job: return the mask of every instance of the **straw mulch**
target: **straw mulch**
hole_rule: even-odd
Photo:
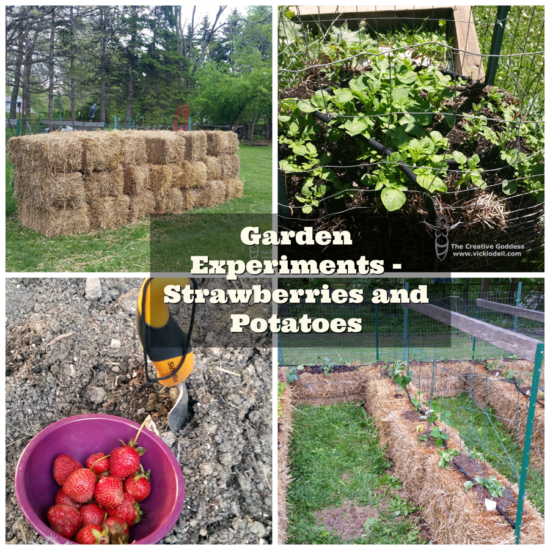
[[[130,195],[129,212],[129,223],[134,223],[141,219],[145,218],[154,213],[155,210],[156,200],[152,192],[146,190],[137,195]]]
[[[288,524],[287,505],[287,488],[292,480],[290,473],[289,460],[288,456],[292,430],[292,389],[288,384],[281,394],[279,402],[280,412],[278,419],[278,496],[278,544],[286,544],[287,535],[286,532]]]
[[[305,373],[301,374],[299,380],[292,384],[293,390],[293,402],[297,404],[320,405],[330,405],[339,402],[358,401],[362,401],[364,393],[365,373],[362,369],[357,371],[338,373],[329,373],[327,377],[323,374],[315,374]]]
[[[185,160],[192,161],[203,161],[207,154],[207,136],[205,131],[177,131],[175,133],[185,138],[186,145]]]
[[[124,166],[137,165],[143,165],[147,163],[147,150],[144,132],[140,132],[128,130],[119,131],[119,135],[121,144],[121,157],[120,161]]]
[[[182,166],[182,178],[178,187],[185,188],[201,188],[205,186],[208,180],[208,171],[207,166],[204,162],[196,161],[183,161]]]
[[[476,365],[476,375],[471,377],[468,382],[468,392],[476,401],[480,407],[489,406],[493,408],[500,422],[515,438],[517,426],[517,445],[523,447],[525,440],[525,436],[529,406],[529,398],[518,391],[515,385],[500,377],[487,376],[487,371],[480,365]],[[545,443],[544,428],[545,424],[544,417],[544,409],[537,403],[535,413],[532,435],[532,443],[530,457],[530,464],[534,467],[544,471],[544,453]]]
[[[7,145],[9,161],[18,169],[22,169],[27,172],[52,173],[66,173],[82,171],[83,143],[79,137],[80,132],[57,132],[50,134],[40,134],[10,138]]]
[[[414,501],[423,507],[421,514],[428,525],[435,541],[440,544],[502,544],[514,542],[514,530],[497,511],[488,512],[474,490],[464,491],[465,476],[452,466],[446,469],[437,466],[440,459],[437,448],[419,440],[418,426],[425,426],[425,421],[420,420],[406,397],[397,397],[396,386],[387,378],[368,380],[366,390],[368,407],[381,434],[381,444],[388,444],[388,454],[392,458],[396,472],[403,482],[403,486],[411,495]],[[526,499],[522,542],[542,544],[544,538],[544,522],[539,514]],[[443,423],[439,425],[449,434],[448,448],[460,451],[465,449],[458,432]],[[486,477],[493,475],[507,488],[511,483],[486,463]],[[510,502],[506,511],[510,517],[515,517],[515,506]],[[517,487],[512,485],[512,496],[517,497]]]
[[[90,203],[90,211],[91,225],[92,229],[99,229],[103,230],[112,229],[128,224],[129,220],[129,213],[130,197],[124,195],[117,197],[103,197],[95,199]]]
[[[147,163],[155,165],[178,164],[185,158],[186,142],[177,132],[152,130],[140,132],[144,137],[147,153]]]
[[[64,173],[52,173],[42,174],[35,172],[24,172],[16,169],[14,177],[15,196],[26,201],[30,205],[47,210],[68,206],[80,206],[86,201],[86,197],[82,174],[78,172]]]
[[[124,172],[122,166],[119,165],[116,169],[105,171],[94,171],[84,176],[84,186],[86,194],[86,201],[89,203],[98,198],[110,196],[120,196],[124,194]]]
[[[218,180],[222,179],[222,171],[220,161],[217,157],[211,156],[205,156],[204,162],[206,166],[207,172],[207,179],[212,180]]]
[[[82,143],[82,171],[87,174],[97,171],[113,170],[119,167],[121,155],[121,140],[118,132],[107,132],[100,131],[96,132],[76,132],[82,134],[79,139]]]
[[[22,225],[50,238],[62,235],[69,235],[79,233],[87,233],[90,229],[90,224],[89,209],[87,205],[83,205],[78,207],[69,207],[55,208],[49,211],[39,208],[33,206],[23,199],[20,199],[18,203],[19,217]]]
[[[183,197],[181,191],[178,189],[171,188],[156,197],[155,214],[174,214],[183,212],[185,208]]]
[[[124,166],[124,194],[131,195],[139,195],[149,189],[150,183],[150,173],[149,166],[145,164],[141,165],[130,165]]]
[[[230,178],[224,180],[226,188],[226,194],[225,201],[229,201],[237,198],[241,198],[243,194],[244,186],[243,182],[236,178]]]

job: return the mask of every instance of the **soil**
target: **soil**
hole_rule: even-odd
[[[418,439],[419,444],[423,444],[429,447],[435,448],[439,449],[439,448],[436,444],[436,440],[433,436],[428,436],[428,430],[424,430],[420,432],[419,432],[417,437]],[[427,436],[427,441],[424,441],[419,438],[422,436]]]
[[[30,526],[21,512],[14,491],[14,476],[18,458],[30,439],[53,422],[74,415],[100,412],[124,417],[141,423],[150,414],[162,438],[180,462],[187,487],[183,513],[174,528],[161,542],[165,544],[270,544],[272,521],[271,461],[272,451],[271,340],[259,335],[250,340],[250,347],[227,347],[227,336],[220,333],[225,325],[206,308],[197,307],[196,328],[193,334],[195,368],[188,380],[190,411],[186,425],[176,438],[167,427],[167,415],[178,395],[156,384],[141,390],[144,374],[143,357],[135,330],[135,305],[141,279],[101,279],[101,296],[97,299],[86,298],[85,279],[42,278],[7,279],[6,290],[6,541],[11,544],[42,544],[46,542]],[[183,324],[188,317],[186,306],[176,305],[170,307],[176,319]],[[218,278],[214,283],[219,289],[230,283]]]
[[[357,367],[355,366],[335,365],[337,366],[333,366],[330,372],[337,373],[349,372],[353,372],[357,370]],[[320,366],[309,366],[304,368],[304,372],[312,374],[324,374],[324,369]]]
[[[412,421],[419,421],[420,419],[420,415],[418,412],[410,410],[405,410],[407,411],[403,411],[402,415],[401,415],[405,420]]]
[[[378,193],[363,185],[362,178],[379,167],[366,162],[358,166],[357,138],[346,134],[336,143],[327,139],[327,124],[316,122],[319,128],[316,144],[319,151],[332,154],[331,166],[336,176],[352,192],[324,201],[310,214],[303,214],[302,205],[296,198],[301,192],[306,174],[286,174],[285,181],[288,201],[293,213],[292,229],[297,231],[311,225],[318,231],[349,230],[354,246],[337,248],[320,246],[301,247],[281,246],[278,254],[286,254],[289,259],[303,259],[316,258],[321,252],[329,259],[355,259],[363,255],[368,258],[382,259],[389,265],[398,260],[415,271],[433,271],[434,233],[421,222],[430,221],[427,206],[421,193],[409,193],[406,205],[394,212],[388,212],[382,204]],[[472,185],[468,191],[464,185],[458,188],[457,183],[460,177],[457,165],[451,165],[445,181],[449,192],[438,197],[438,211],[443,211],[451,224],[462,222],[452,233],[455,242],[496,243],[508,243],[525,244],[525,250],[536,248],[537,243],[542,242],[542,227],[539,219],[541,211],[534,198],[520,193],[511,197],[504,195],[500,183],[514,178],[514,168],[502,164],[498,148],[478,134],[474,141],[468,141],[468,133],[463,129],[464,118],[459,116],[454,127],[450,130],[442,115],[434,115],[433,121],[425,130],[437,130],[449,139],[449,153],[460,151],[469,157],[476,153],[481,157],[480,167],[484,170],[482,176],[491,190],[483,191]],[[461,93],[459,97],[447,101],[442,108],[447,108],[458,114],[477,116],[483,115],[494,120],[488,120],[487,125],[496,131],[502,129],[505,124],[499,115],[485,109],[474,113],[473,108],[492,88],[484,85],[472,84],[456,88]],[[505,262],[512,267],[512,258],[453,257],[452,250],[441,269],[446,270],[473,271],[477,267]],[[310,98],[316,90],[328,86],[323,78],[313,74],[296,88],[280,93],[280,97]],[[508,145],[508,149],[518,149],[530,156],[531,150],[522,137],[519,144],[513,139]],[[292,152],[286,144],[279,144],[279,159],[285,158]],[[527,226],[524,218],[511,213],[525,210],[523,214],[530,215]],[[512,104],[517,101],[506,92],[503,103]],[[373,135],[374,139],[384,143],[383,135]]]
[[[364,529],[364,524],[367,519],[371,518],[378,519],[379,513],[378,508],[367,506],[356,506],[348,502],[341,507],[323,510],[319,512],[314,512],[314,515],[324,524],[328,531],[333,532],[345,541],[357,538],[366,533]]]
[[[455,457],[454,456],[452,463],[454,468],[465,473],[475,482],[475,476],[483,476],[483,467],[473,458],[465,454],[461,454]],[[493,497],[486,488],[476,484],[470,489],[475,492],[479,499],[484,503],[486,499],[492,500],[496,502],[498,507],[504,512],[511,502],[511,493],[509,488],[504,489],[502,497]]]

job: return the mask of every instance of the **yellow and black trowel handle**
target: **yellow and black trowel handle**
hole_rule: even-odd
[[[193,369],[193,353],[190,340],[193,327],[195,312],[195,302],[193,302],[191,317],[187,336],[169,312],[168,305],[164,303],[164,288],[168,285],[175,285],[186,286],[190,284],[197,288],[196,279],[178,278],[149,278],[144,281],[139,294],[136,315],[136,321],[138,334],[144,350],[145,360],[146,385],[158,382],[167,387],[178,385],[189,377]],[[150,377],[148,373],[146,356],[149,356],[157,371],[157,377]]]

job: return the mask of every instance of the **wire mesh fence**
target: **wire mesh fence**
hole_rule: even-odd
[[[280,223],[295,228],[312,224],[318,229],[348,229],[352,233],[356,253],[403,263],[404,268],[417,271],[444,270],[470,270],[483,266],[531,269],[541,259],[544,174],[544,101],[540,84],[544,78],[544,8],[515,6],[506,17],[495,7],[486,7],[479,13],[463,7],[443,11],[361,8],[363,12],[330,12],[334,7],[301,6],[280,14],[279,41],[279,113]],[[493,13],[492,32],[488,24]]]

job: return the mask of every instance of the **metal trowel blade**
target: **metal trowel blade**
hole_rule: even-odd
[[[177,400],[174,406],[168,414],[168,422],[170,430],[176,435],[184,425],[187,417],[188,407],[188,395],[185,381],[180,383],[176,386],[180,392]]]

